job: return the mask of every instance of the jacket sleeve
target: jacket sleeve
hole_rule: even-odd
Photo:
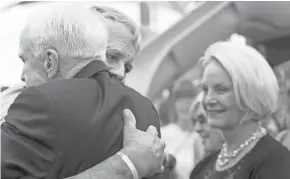
[[[49,169],[50,169],[55,156],[52,147],[54,138],[56,134],[53,130],[53,120],[55,117],[53,106],[48,96],[42,92],[36,87],[32,87],[24,90],[15,100],[10,107],[4,122],[1,126],[1,148],[2,146],[1,155],[1,179],[30,178],[44,178],[47,174]]]

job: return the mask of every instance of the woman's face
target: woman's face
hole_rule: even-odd
[[[224,141],[221,133],[220,130],[212,128],[208,125],[207,120],[204,113],[200,110],[202,109],[200,107],[196,112],[192,114],[192,121],[194,128],[195,131],[200,135],[202,142],[203,145],[206,152],[206,153],[210,153],[218,150],[221,149],[223,142]]]
[[[203,103],[207,116],[209,125],[214,128],[218,128],[222,130],[229,130],[237,126],[240,122],[242,118],[245,114],[238,106],[236,102],[233,87],[232,81],[229,75],[219,62],[213,59],[205,68],[202,78],[201,83],[202,90],[204,94]]]

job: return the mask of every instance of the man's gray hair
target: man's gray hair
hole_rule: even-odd
[[[52,48],[62,55],[70,57],[75,57],[83,59],[97,57],[105,58],[105,55],[108,37],[107,28],[100,17],[85,7],[81,7],[66,3],[53,3],[55,4],[46,6],[36,15],[30,18],[26,27],[22,32],[24,37],[29,37],[21,41],[21,46],[28,46],[34,56],[42,55],[45,49]]]
[[[124,25],[128,28],[132,35],[132,42],[134,46],[135,50],[135,54],[132,55],[134,59],[139,52],[140,52],[142,41],[142,34],[140,29],[136,23],[130,18],[125,14],[112,8],[103,6],[93,6],[92,9],[93,10],[98,12],[103,15],[104,18],[109,19],[113,21],[118,22]]]

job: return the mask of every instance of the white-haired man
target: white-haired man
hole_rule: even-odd
[[[157,127],[160,137],[158,116],[151,102],[136,92],[111,78],[105,63],[105,55],[107,43],[107,32],[105,26],[94,13],[83,8],[58,7],[54,6],[34,16],[22,31],[20,43],[20,57],[24,63],[24,73],[23,77],[28,88],[24,89],[22,93],[17,97],[10,107],[1,128],[2,144],[2,178],[62,178],[74,175],[87,169],[99,163],[119,151],[122,147],[122,109],[127,108],[132,110],[137,120],[137,127],[142,130],[146,130],[150,124]],[[142,171],[144,163],[150,163],[153,169],[162,163],[163,150],[157,150],[157,155],[161,155],[156,162],[149,161],[157,158],[152,154],[151,158],[144,158],[142,162],[132,159],[135,170],[132,175],[136,178],[136,170],[140,178],[152,175],[152,171]],[[157,146],[163,146],[162,142],[157,141]],[[158,132],[153,132],[156,139]],[[122,154],[123,158],[127,155]]]
[[[106,60],[105,62],[112,77],[122,82],[124,82],[127,73],[129,73],[133,68],[136,55],[140,52],[142,35],[140,29],[137,25],[133,20],[123,13],[112,8],[103,6],[104,7],[100,7],[95,6],[90,8],[98,15],[104,17],[104,22],[107,28],[108,32],[108,39],[106,53]],[[2,123],[7,113],[7,109],[14,100],[22,90],[25,85],[26,84],[20,83],[1,93],[1,101],[0,101],[2,108],[0,116],[1,122]],[[20,79],[25,82],[25,74],[24,70]]]

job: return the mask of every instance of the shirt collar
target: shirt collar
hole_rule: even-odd
[[[96,74],[100,72],[105,71],[109,72],[107,67],[103,61],[99,60],[95,60],[93,61],[88,64],[77,73],[74,78],[89,78]]]

